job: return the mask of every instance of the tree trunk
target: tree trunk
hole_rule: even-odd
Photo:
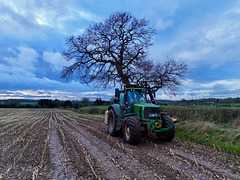
[[[120,65],[120,68],[118,65],[117,69],[117,73],[118,71],[119,77],[120,77],[122,82],[124,83],[122,84],[126,84],[127,87],[131,85],[130,84],[128,76],[125,74],[124,74],[122,69]]]

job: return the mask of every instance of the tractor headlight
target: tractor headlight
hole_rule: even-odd
[[[162,124],[160,122],[156,122],[155,125],[156,128],[161,128]]]
[[[149,113],[149,117],[151,118],[155,118],[159,117],[159,114],[157,113]]]
[[[144,110],[144,118],[147,119],[160,119],[160,108],[156,107],[145,107]]]

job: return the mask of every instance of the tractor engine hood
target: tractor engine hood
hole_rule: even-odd
[[[157,108],[161,108],[159,106],[151,103],[135,103],[134,105],[134,109],[135,107],[139,107],[146,108],[144,107]]]
[[[157,105],[149,103],[137,103],[135,104],[134,105],[134,114],[138,115],[143,119],[156,119],[154,120],[160,119],[160,107]]]

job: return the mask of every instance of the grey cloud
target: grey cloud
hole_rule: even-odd
[[[29,16],[28,17],[24,17],[24,16],[19,14],[12,9],[6,6],[2,5],[2,6],[0,9],[1,16],[0,19],[0,29],[6,33],[7,34],[11,34],[15,36],[16,37],[21,38],[32,39],[30,38],[34,35],[40,36],[38,35],[43,35],[43,33],[40,26],[37,25],[34,21],[33,17]]]
[[[3,60],[0,64],[1,71],[2,73],[11,74],[16,76],[21,75],[27,77],[34,77],[35,75],[35,69],[36,71],[35,64],[37,63],[39,55],[34,49],[22,46],[20,46],[15,51],[11,49],[9,54],[8,57],[4,57],[4,62]]]
[[[49,29],[55,30],[59,33],[65,34],[69,32],[69,22],[71,22],[70,25],[72,33],[80,28],[75,26],[77,22],[82,19],[86,19],[88,21],[98,20],[101,18],[93,13],[92,13],[85,10],[80,7],[76,8],[73,1],[55,0],[54,1],[44,0],[39,1],[33,0],[20,0],[22,1],[14,0],[4,0],[0,9],[1,16],[0,19],[0,29],[7,34],[11,34],[19,38],[26,39],[30,39],[35,38],[40,36],[44,38],[47,36]]]

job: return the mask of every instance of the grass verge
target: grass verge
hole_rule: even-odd
[[[67,110],[61,109],[59,110],[63,111],[73,114],[77,116],[88,118],[100,120],[102,120],[103,122],[104,118],[104,114],[89,114],[84,112],[83,114],[81,111],[80,111],[73,109]]]
[[[80,114],[84,114],[88,115],[86,114],[99,115],[104,115],[104,114],[107,109],[106,107],[105,109],[105,106],[96,107],[94,106],[88,106],[88,108],[72,109],[72,111],[73,111]]]
[[[239,156],[240,156],[240,127],[234,127],[230,124],[215,124],[210,122],[200,121],[194,121],[186,120],[177,124],[176,125],[176,136],[180,138],[183,141],[190,141],[199,143],[204,145],[208,147],[212,147],[219,150]]]

